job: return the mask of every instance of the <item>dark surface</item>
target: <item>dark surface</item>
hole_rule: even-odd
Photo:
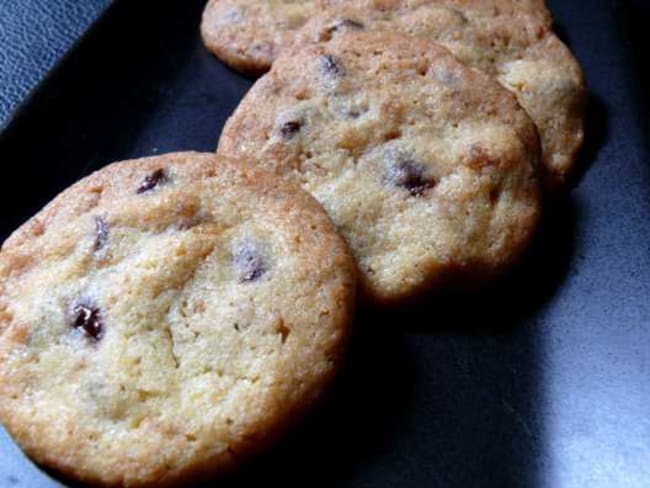
[[[70,47],[76,39],[103,10],[108,4],[110,0],[0,0],[0,128],[6,123],[14,110],[34,86]]]
[[[618,3],[605,0],[549,1],[560,32],[583,64],[590,89],[587,142],[581,162],[585,175],[570,197],[549,208],[537,242],[520,269],[486,294],[464,297],[430,297],[424,306],[389,312],[360,311],[349,366],[327,402],[285,444],[221,486],[352,487],[470,487],[474,486],[647,487],[650,479],[650,179],[645,113],[637,69],[632,68],[624,11]],[[203,1],[137,2],[123,0],[116,3],[29,102],[0,137],[0,161],[4,161],[3,180],[19,191],[0,194],[0,239],[75,179],[113,160],[183,149],[213,150],[221,127],[251,82],[229,71],[202,49],[197,31]],[[44,487],[51,484],[4,436],[0,437],[0,485]]]

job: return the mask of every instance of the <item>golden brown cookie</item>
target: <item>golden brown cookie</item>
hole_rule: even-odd
[[[538,137],[533,123],[511,94],[488,75],[466,67],[443,48],[411,36],[378,32],[337,35],[328,42],[284,51],[271,70],[254,85],[225,126],[218,152],[252,161],[300,185],[319,200],[347,240],[358,263],[366,293],[375,301],[396,301],[450,281],[467,283],[497,274],[517,259],[533,234],[539,215],[538,182],[534,166],[539,163]]]
[[[354,297],[355,268],[347,248],[320,206],[308,194],[256,168],[237,161],[199,153],[179,153],[109,165],[66,190],[4,242],[0,255],[0,419],[18,443],[38,462],[86,482],[110,486],[186,485],[194,479],[216,474],[242,461],[288,427],[323,391],[339,365],[348,334]]]
[[[205,9],[201,26],[202,37],[207,48],[225,62],[234,68],[245,73],[255,75],[265,72],[282,49],[292,43],[296,32],[308,19],[329,7],[346,5],[349,0],[210,0]],[[417,0],[408,2],[411,6],[432,5],[442,5],[491,16],[507,13],[524,12],[531,14],[550,25],[551,17],[543,0],[493,0],[476,2],[476,0]],[[393,8],[403,2],[395,0],[373,0],[369,5],[373,8]]]
[[[330,9],[312,18],[296,37],[297,45],[325,41],[344,32],[355,31],[379,31],[407,33],[445,46],[460,60],[493,76],[517,96],[517,100],[537,125],[541,140],[545,186],[552,191],[561,188],[571,174],[577,153],[583,141],[584,80],[580,66],[567,48],[552,31],[547,23],[534,16],[502,10],[498,15],[486,15],[470,8],[451,7],[442,2],[425,2],[393,1],[379,6],[374,0],[351,0],[339,7]]]

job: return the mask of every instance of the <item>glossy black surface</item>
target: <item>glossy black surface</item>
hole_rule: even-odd
[[[647,120],[639,70],[633,69],[625,18],[632,16],[640,24],[643,7],[604,0],[548,1],[562,34],[584,66],[590,90],[587,142],[582,158],[583,177],[571,195],[550,207],[533,250],[519,269],[488,293],[462,297],[429,297],[422,306],[392,311],[360,310],[349,364],[327,402],[280,447],[219,486],[400,487],[461,486],[643,487],[650,483],[650,164],[648,157]],[[0,193],[0,239],[77,178],[114,160],[184,149],[213,150],[221,127],[251,82],[227,69],[202,49],[197,31],[203,1],[137,2],[118,0],[0,136],[0,159],[3,163],[3,180],[18,191]],[[0,439],[0,485],[46,487],[52,483],[24,458],[4,435]]]

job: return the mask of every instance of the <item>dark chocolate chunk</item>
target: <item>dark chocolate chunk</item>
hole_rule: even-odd
[[[239,282],[250,282],[258,280],[267,270],[266,264],[264,259],[260,254],[256,246],[250,243],[245,243],[236,251],[233,262],[235,268],[239,276]]]
[[[104,248],[109,238],[109,227],[107,221],[102,217],[96,217],[95,219],[96,231],[95,250],[98,251]]]
[[[337,77],[343,75],[344,71],[343,67],[339,60],[333,56],[328,54],[320,55],[320,60],[323,71],[330,76],[334,76]]]
[[[70,324],[73,328],[82,332],[89,338],[96,342],[102,338],[104,333],[104,328],[99,308],[83,303],[81,303],[74,306],[71,311]]]
[[[363,24],[357,21],[350,19],[340,19],[327,29],[327,33],[331,35],[332,33],[344,31],[349,30],[360,30],[364,28]]]
[[[385,178],[394,185],[407,190],[413,196],[423,196],[427,191],[435,186],[435,179],[427,175],[427,169],[424,165],[401,155],[392,157],[385,173]]]
[[[299,132],[302,126],[302,121],[288,121],[283,124],[280,129],[282,136],[286,139],[292,138],[295,134]]]
[[[139,194],[147,192],[153,189],[159,185],[167,180],[166,172],[162,169],[157,169],[152,173],[145,178],[137,190],[138,195]]]
[[[490,202],[492,205],[496,205],[498,203],[500,196],[500,189],[498,188],[492,188],[489,194],[489,198]]]

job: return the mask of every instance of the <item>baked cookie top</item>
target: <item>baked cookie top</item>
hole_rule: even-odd
[[[537,223],[539,211],[538,183],[535,168],[539,158],[538,137],[533,123],[517,103],[513,95],[484,73],[461,64],[444,48],[410,36],[379,32],[336,35],[328,42],[290,49],[281,54],[269,73],[256,82],[226,124],[217,152],[256,161],[260,165],[301,185],[319,200],[348,242],[359,266],[365,291],[373,301],[396,301],[450,280],[464,282],[489,276],[511,264],[525,247]]]
[[[271,440],[323,391],[339,364],[348,333],[355,290],[355,267],[347,248],[321,207],[305,192],[247,164],[213,155],[181,153],[112,164],[70,187],[5,241],[0,254],[0,419],[21,446],[37,461],[87,482],[113,486],[168,485],[225,470]]]
[[[296,44],[300,46],[310,42],[322,42],[348,31],[372,30],[405,33],[438,43],[448,48],[457,59],[472,67],[480,69],[496,78],[507,88],[515,94],[519,103],[528,113],[538,127],[542,146],[544,180],[548,189],[552,191],[561,188],[571,173],[577,153],[583,141],[584,80],[580,66],[569,50],[554,34],[548,23],[522,10],[514,13],[502,9],[498,15],[487,15],[459,5],[452,7],[443,2],[392,1],[380,5],[374,0],[350,0],[313,17],[296,36]]]
[[[248,74],[256,75],[267,71],[281,50],[293,42],[296,31],[310,18],[320,12],[333,6],[349,4],[349,0],[210,0],[204,12],[201,30],[206,47],[226,63],[238,70]],[[399,0],[372,0],[366,4],[373,9],[393,9],[403,4],[415,8],[430,5],[437,5],[460,9],[480,15],[492,16],[507,13],[527,12],[550,26],[551,16],[543,0],[490,0],[486,1],[466,0],[410,0],[406,2]]]

